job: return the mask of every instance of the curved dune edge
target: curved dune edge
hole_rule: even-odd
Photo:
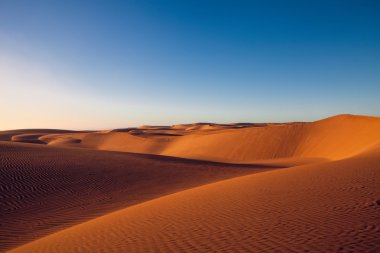
[[[380,162],[379,158],[380,146],[353,158],[325,163],[303,166],[239,177],[187,190],[130,207],[56,233],[14,249],[9,252],[186,252],[225,251],[253,252],[274,251],[297,251],[329,252],[344,251],[373,252],[380,250],[378,242],[378,233],[380,226],[378,217],[380,193]]]
[[[153,127],[137,128],[104,132],[55,134],[39,137],[40,141],[46,142],[50,145],[72,146],[104,150],[163,155],[202,160],[236,163],[252,163],[262,160],[294,158],[307,158],[311,157],[335,160],[344,159],[365,151],[380,142],[380,118],[367,116],[339,115],[330,118],[308,123],[260,124],[202,125],[181,126],[177,125],[170,127]]]

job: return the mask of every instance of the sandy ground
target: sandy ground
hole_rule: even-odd
[[[165,127],[144,126],[135,128],[93,132],[56,132],[52,130],[24,130],[0,132],[0,147],[1,207],[0,246],[2,251],[14,249],[10,252],[380,252],[380,242],[380,119],[372,117],[341,115],[310,123],[262,124],[188,124]],[[199,159],[191,160],[176,157]]]
[[[80,149],[58,148],[40,145],[0,142],[1,159],[0,164],[1,199],[0,208],[0,246],[2,250],[11,248],[72,225],[77,224],[118,209],[175,192],[203,184],[269,169],[272,167],[223,164],[166,157]]]

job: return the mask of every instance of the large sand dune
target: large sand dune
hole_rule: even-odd
[[[380,241],[377,236],[380,229],[380,118],[348,115],[341,115],[310,123],[258,124],[247,123],[222,125],[206,123],[165,126],[147,126],[109,131],[75,132],[32,130],[0,132],[0,137],[7,142],[0,142],[1,202],[0,251],[14,248],[12,252],[250,252],[380,252]],[[190,160],[175,157],[198,159]]]
[[[246,124],[216,125],[210,126],[205,124],[183,127],[176,126],[170,127],[145,127],[138,129],[129,129],[125,131],[98,132],[83,134],[49,135],[48,140],[43,137],[38,138],[49,143],[65,145],[65,141],[61,142],[60,139],[69,137],[78,141],[76,146],[105,150],[155,154],[187,158],[239,163],[250,163],[259,160],[308,157],[323,158],[335,160],[349,157],[364,151],[380,141],[380,119],[373,117],[346,115],[341,115],[310,123],[266,124]]]

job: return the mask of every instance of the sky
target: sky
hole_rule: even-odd
[[[143,125],[170,125],[179,123],[208,122],[226,123],[233,122],[264,122],[309,121],[344,113],[380,116],[380,2],[376,0],[306,1],[302,0],[276,1],[211,1],[127,0],[123,1],[75,0],[58,1],[0,0],[0,129],[43,128],[78,129],[109,129]]]

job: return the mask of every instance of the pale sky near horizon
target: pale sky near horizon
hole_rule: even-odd
[[[263,122],[308,121],[343,113],[380,116],[380,1],[374,1],[213,1],[171,1],[167,0],[147,1],[115,1],[1,0],[0,5],[0,130],[25,128],[110,129],[147,124],[164,125],[197,122]]]

